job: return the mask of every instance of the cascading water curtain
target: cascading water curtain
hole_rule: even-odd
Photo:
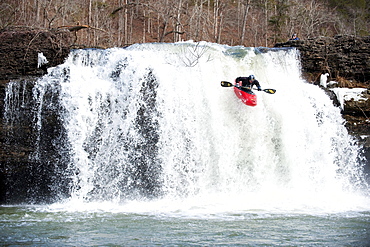
[[[328,201],[337,204],[337,199],[367,187],[362,169],[360,148],[345,129],[339,109],[335,107],[323,91],[301,79],[298,52],[294,49],[259,49],[227,46],[202,42],[186,42],[173,44],[138,44],[124,49],[118,48],[103,50],[74,50],[64,64],[48,70],[48,74],[30,85],[32,97],[23,93],[22,84],[9,84],[7,93],[5,117],[9,124],[16,121],[22,108],[28,104],[34,136],[34,146],[33,159],[39,162],[29,179],[38,171],[40,193],[56,200],[67,198],[72,201],[89,202],[121,202],[130,200],[170,198],[174,199],[199,198],[193,202],[208,204],[209,200],[239,208],[250,207],[300,207],[304,205],[316,206]],[[220,81],[224,80],[232,82],[236,77],[254,74],[264,87],[278,90],[274,95],[256,91],[257,107],[249,107],[241,103],[231,88],[221,88]]]

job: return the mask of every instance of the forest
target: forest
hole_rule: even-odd
[[[279,42],[286,42],[295,32],[301,40],[321,36],[349,35],[360,36],[368,36],[370,21],[369,0],[1,0],[0,17],[0,30],[15,28],[69,29],[74,35],[74,45],[81,47],[120,47],[136,43],[157,42],[175,42],[188,40],[213,42],[223,44],[256,47],[261,46],[270,47]]]

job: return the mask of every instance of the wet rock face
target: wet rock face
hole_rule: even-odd
[[[365,37],[343,36],[337,36],[333,38],[327,37],[310,38],[312,39],[293,41],[289,41],[285,43],[279,43],[274,46],[277,47],[295,47],[299,50],[301,54],[302,70],[315,81],[317,80],[321,73],[329,73],[331,78],[343,77],[349,80],[353,79],[360,82],[364,83],[368,86],[370,85],[366,82],[370,81],[370,36]]]
[[[42,114],[46,116],[42,126],[45,126],[44,133],[39,141],[40,145],[35,145],[35,128],[33,111],[35,104],[32,94],[32,85],[36,78],[46,73],[47,68],[55,66],[64,62],[70,52],[71,36],[70,32],[65,30],[54,30],[23,28],[14,28],[0,30],[0,54],[1,58],[0,69],[0,143],[2,147],[0,151],[0,203],[47,202],[49,198],[64,194],[69,184],[62,185],[65,191],[58,191],[49,185],[66,183],[57,179],[59,174],[67,163],[65,157],[61,157],[57,150],[62,143],[57,142],[63,134],[57,112],[49,109],[43,109]],[[14,97],[24,100],[15,111],[17,115],[16,121],[9,122],[5,113],[6,101],[5,92],[10,79],[19,79],[22,87],[19,93],[15,93]],[[47,58],[47,63],[39,67],[38,58],[40,52]],[[34,153],[41,153],[41,157],[35,157]],[[28,186],[27,191],[23,188]]]
[[[0,82],[0,94],[2,97],[0,103],[1,110],[0,129],[0,203],[49,203],[54,198],[62,198],[68,194],[68,186],[69,180],[61,179],[68,176],[68,143],[64,142],[66,134],[59,115],[63,110],[57,100],[58,91],[53,88],[45,90],[43,105],[35,99],[33,93],[36,78],[27,77],[15,80],[6,84]],[[3,95],[8,91],[7,96]]]
[[[37,76],[45,74],[48,67],[52,67],[62,63],[66,58],[70,52],[71,34],[68,30],[57,30],[35,29],[27,28],[17,29],[12,29],[5,29],[0,32],[0,55],[1,59],[0,68],[0,80],[13,79],[28,75]],[[38,68],[38,53],[42,53],[48,61],[48,63]]]

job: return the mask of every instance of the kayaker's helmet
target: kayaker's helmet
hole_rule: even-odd
[[[253,81],[255,80],[255,76],[254,75],[250,75],[250,80]]]

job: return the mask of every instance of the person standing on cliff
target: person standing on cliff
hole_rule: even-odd
[[[298,34],[293,34],[291,38],[288,40],[299,40],[298,36],[296,35]]]

